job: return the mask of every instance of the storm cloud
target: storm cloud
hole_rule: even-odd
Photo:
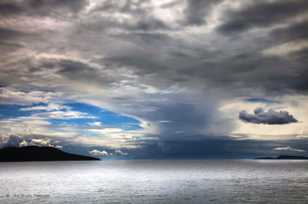
[[[241,154],[254,155],[258,148],[253,148],[254,153],[248,153],[249,146],[258,142],[238,142],[238,136],[247,139],[269,139],[267,133],[271,132],[276,140],[307,138],[308,64],[307,0],[260,1],[230,0],[165,0],[161,1],[143,0],[106,1],[102,0],[15,0],[11,1],[5,0],[0,2],[0,138],[7,138],[17,135],[22,139],[35,135],[35,139],[45,139],[61,141],[61,146],[71,145],[69,151],[77,151],[87,154],[92,150],[112,152],[120,149],[132,157],[144,153],[149,157],[156,155],[163,157],[170,152],[175,152],[178,156],[215,154],[215,150],[220,151],[219,156],[230,156],[237,149],[248,149]],[[51,109],[57,107],[68,107],[68,104],[78,104],[76,109],[65,108],[56,110]],[[267,149],[272,150],[275,141],[271,141]],[[241,110],[252,110],[257,109],[252,114]],[[72,118],[72,114],[86,117]],[[95,118],[96,113],[101,114],[99,119]],[[215,148],[209,148],[209,144],[215,144]],[[282,108],[289,111],[275,111]],[[286,143],[282,146],[290,146]]]
[[[294,117],[286,111],[276,111],[272,109],[266,110],[265,110],[262,108],[259,108],[255,109],[253,114],[251,114],[246,111],[241,111],[239,114],[239,119],[240,119],[245,122],[259,124],[279,125],[285,124],[294,123],[298,122]]]

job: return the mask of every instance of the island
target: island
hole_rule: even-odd
[[[299,156],[283,155],[278,155],[280,156],[270,157],[258,157],[254,159],[261,160],[308,160],[308,157],[304,156]]]
[[[0,149],[0,162],[15,162],[36,161],[69,161],[90,160],[99,160],[98,158],[68,153],[65,152],[59,149],[52,147],[29,146],[28,146],[24,147],[7,147]]]

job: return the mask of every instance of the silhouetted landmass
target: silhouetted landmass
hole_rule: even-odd
[[[87,156],[78,155],[65,152],[56,148],[50,147],[49,147],[27,146],[25,147],[8,147],[1,149],[0,150],[0,162],[8,162],[35,161],[67,161],[88,160],[99,160],[99,159]]]
[[[280,156],[272,157],[258,157],[255,159],[266,160],[308,160],[308,157],[304,156],[298,156],[282,155],[278,155]]]

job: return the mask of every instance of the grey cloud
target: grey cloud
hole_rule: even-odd
[[[96,64],[96,67],[90,63],[92,62],[81,61],[74,59],[44,59],[46,60],[41,60],[38,64],[32,67],[33,71],[37,71],[37,72],[50,70],[54,68],[54,74],[55,74],[62,79],[58,81],[59,83],[63,82],[67,79],[78,82],[85,82],[89,84],[97,84],[107,86],[112,86],[114,82],[118,82],[121,78],[120,74],[117,75],[117,70],[112,70],[119,68],[110,63],[108,69],[104,63]]]
[[[105,1],[89,12],[89,14],[82,22],[82,26],[91,30],[107,30],[111,28],[117,28],[125,32],[146,32],[153,33],[163,31],[179,31],[191,26],[198,26],[206,24],[206,18],[212,8],[222,0],[212,0],[208,1],[196,0],[185,1],[177,0],[163,4],[154,6],[152,1],[146,0],[134,1],[128,0],[126,1]],[[183,7],[183,13],[179,14],[182,17],[176,18],[170,22],[164,18],[164,15],[160,16],[151,12],[155,7],[159,9],[172,10],[178,6]],[[115,13],[126,16],[128,18],[120,18],[119,15],[114,15]],[[99,15],[103,12],[105,16]]]
[[[189,25],[199,25],[206,24],[206,18],[208,14],[213,7],[215,5],[222,1],[220,0],[211,0],[207,1],[201,0],[190,0],[186,2],[188,5],[185,11],[186,16],[186,20]]]
[[[220,36],[214,39],[214,43],[207,45],[202,45],[189,44],[189,39],[177,39],[174,35],[158,34],[131,34],[107,35],[103,32],[99,30],[91,30],[94,32],[89,33],[82,24],[78,24],[74,34],[69,36],[69,39],[62,39],[59,43],[53,42],[53,47],[47,39],[45,48],[50,48],[62,49],[62,41],[68,41],[66,49],[78,50],[86,58],[93,58],[93,55],[103,55],[102,60],[96,63],[109,63],[119,65],[118,67],[128,67],[133,70],[136,75],[144,77],[148,75],[152,75],[152,85],[160,86],[161,85],[169,86],[174,83],[185,84],[192,82],[221,87],[231,87],[237,90],[245,88],[253,88],[257,87],[269,92],[277,92],[278,94],[289,91],[303,91],[307,90],[305,73],[308,67],[303,63],[306,53],[297,53],[302,58],[287,59],[281,59],[266,57],[259,54],[268,44],[275,45],[275,41],[271,35],[264,39],[260,38],[254,39],[250,36],[246,36],[245,42],[231,42]],[[75,62],[64,61],[60,62],[50,62],[66,68],[62,68],[60,74],[68,78],[83,79],[89,76],[95,81],[111,83],[115,80],[112,76],[104,77],[86,64],[82,64]],[[192,8],[203,8],[207,11],[207,5],[200,1],[189,2]],[[154,26],[146,20],[140,24],[144,24],[144,29],[157,29],[162,25]],[[117,6],[113,5],[98,9],[97,12],[107,10],[112,10]],[[132,12],[128,5],[118,8],[121,11],[127,11]],[[215,42],[219,42],[221,39],[225,47],[217,47]],[[105,66],[105,70],[114,70],[118,68],[113,66]],[[98,24],[102,23],[93,16],[87,16]],[[46,64],[46,70],[56,66]],[[45,43],[43,39],[40,42],[40,48]],[[115,26],[113,23],[105,25],[109,27]],[[289,36],[297,36],[292,32]],[[136,15],[143,11],[136,11]],[[214,5],[214,3],[208,3],[208,5]],[[284,82],[289,80],[289,84]]]
[[[174,140],[181,141],[200,140],[208,138],[214,134],[223,134],[230,131],[233,127],[233,121],[225,120],[216,108],[219,106],[220,97],[212,93],[203,93],[208,97],[201,96],[191,90],[191,93],[173,93],[164,95],[156,94],[149,95],[149,99],[145,99],[142,101],[136,101],[133,97],[131,100],[125,99],[126,103],[132,104],[132,110],[123,109],[130,115],[135,115],[158,126],[159,126],[159,137],[160,141],[167,141]],[[216,133],[211,132],[211,129],[215,129]],[[167,123],[163,123],[160,121],[171,121]]]
[[[258,108],[256,109],[255,109],[253,114],[248,113],[245,111],[241,111],[239,114],[239,119],[245,122],[259,124],[279,125],[280,125],[299,122],[294,118],[294,116],[290,114],[286,111],[277,111],[270,109],[267,111],[262,108]]]
[[[28,36],[31,35],[24,32],[11,29],[7,28],[1,28],[0,26],[0,42],[6,41],[9,40],[16,40],[16,38],[19,38]]]
[[[245,31],[251,28],[258,27],[262,27],[269,26],[276,23],[280,23],[289,18],[297,15],[302,14],[308,11],[308,2],[304,0],[296,0],[294,1],[284,0],[282,1],[258,1],[242,8],[238,9],[228,10],[225,15],[224,19],[224,23],[218,28],[219,31],[226,34],[240,32]]]
[[[22,1],[15,0],[9,1],[5,0],[0,2],[0,9],[1,13],[0,16],[4,16],[25,15],[42,15],[40,16],[52,15],[56,14],[61,16],[66,16],[66,12],[76,13],[80,11],[82,9],[88,4],[88,0],[76,0],[72,1],[68,0],[20,0]]]
[[[105,1],[98,3],[98,6],[89,12],[90,13],[81,20],[81,29],[87,29],[92,30],[97,32],[100,31],[109,30],[113,28],[121,29],[128,32],[133,31],[146,31],[167,30],[171,29],[171,27],[153,15],[150,11],[152,7],[151,2],[147,0],[133,1],[128,0],[126,1]],[[126,16],[126,18],[121,18],[120,15]],[[103,12],[105,15],[101,15]]]
[[[301,40],[308,39],[308,20],[304,20],[287,26],[286,27],[274,29],[270,34],[270,37],[274,38],[280,42],[286,42],[294,40]]]
[[[219,1],[207,1],[195,0],[188,1],[182,21],[169,23],[152,15],[151,9],[144,6],[148,1],[135,2],[131,1],[124,5],[117,5],[119,1],[105,1],[107,5],[102,5],[87,13],[81,12],[77,20],[72,14],[80,12],[86,6],[87,1],[18,1],[7,1],[0,4],[1,18],[8,15],[15,16],[31,15],[31,17],[50,16],[54,18],[66,16],[71,25],[58,31],[46,34],[39,33],[30,37],[13,29],[14,23],[10,28],[0,27],[0,50],[5,56],[1,62],[0,84],[28,93],[33,90],[64,92],[64,99],[96,100],[114,108],[117,112],[139,117],[152,122],[159,121],[174,121],[170,123],[159,123],[161,146],[144,140],[144,145],[153,145],[144,151],[158,150],[162,148],[171,152],[175,150],[181,154],[200,153],[204,155],[215,152],[215,148],[210,151],[203,150],[212,147],[208,144],[209,138],[209,129],[212,124],[218,124],[218,130],[222,129],[228,133],[234,128],[232,121],[221,122],[222,115],[218,110],[221,101],[238,97],[254,97],[258,95],[284,96],[290,93],[295,94],[301,93],[306,94],[308,89],[307,66],[307,50],[301,50],[284,58],[262,55],[263,50],[288,41],[307,38],[307,27],[304,22],[274,29],[270,32],[260,31],[253,33],[248,32],[240,37],[229,38],[229,32],[242,32],[254,27],[268,27],[286,20],[291,17],[304,12],[307,4],[303,1],[273,1],[273,3],[253,2],[252,6],[236,11],[227,12],[220,32],[210,31],[204,34],[204,27],[208,15]],[[227,143],[211,141],[225,155],[248,144],[235,144],[230,137]],[[281,114],[289,117],[287,121],[278,117],[276,111],[269,116],[265,110],[266,119],[258,119],[260,123],[274,124],[279,118],[279,124],[297,120],[289,114]],[[189,152],[184,150],[187,141],[200,139],[202,146],[197,142],[189,144]],[[254,114],[244,113],[246,120],[255,121]],[[155,92],[148,94],[144,85],[152,86]],[[175,1],[170,5],[163,5],[167,9],[179,3]],[[37,54],[53,55],[42,59]],[[112,32],[114,28],[118,28],[124,32]],[[227,153],[222,149],[226,146],[230,149]],[[173,30],[174,23],[179,24],[178,28]],[[15,47],[8,54],[10,45]],[[125,91],[127,87],[131,88],[133,92]],[[119,19],[120,14],[128,18]],[[142,94],[136,94],[136,90],[141,90]],[[109,12],[111,16],[101,16]],[[15,46],[22,42],[22,47]],[[121,89],[119,95],[116,88]],[[167,32],[154,32],[162,30]],[[98,95],[104,92],[104,96]],[[79,151],[77,147],[73,151]],[[194,152],[195,146],[198,151]]]
[[[253,88],[257,87],[266,91],[278,94],[289,90],[302,91],[306,88],[301,84],[307,81],[305,75],[307,68],[302,62],[295,59],[293,63],[288,59],[261,56],[261,52],[268,42],[255,40],[246,43],[255,43],[253,50],[242,47],[246,44],[238,45],[235,43],[226,42],[228,46],[214,50],[206,50],[207,47],[199,48],[198,46],[187,49],[185,42],[176,40],[169,36],[161,35],[141,35],[137,36],[125,36],[130,37],[130,41],[136,43],[136,47],[131,47],[135,52],[124,52],[106,59],[116,63],[124,65],[129,65],[135,68],[137,73],[144,74],[149,74],[154,73],[159,76],[159,80],[166,79],[171,83],[175,82],[184,84],[188,81],[191,81],[209,84],[215,87],[232,87],[238,90],[245,88]],[[146,44],[147,40],[153,42],[152,44]],[[276,73],[279,72],[279,77]]]
[[[160,129],[161,133],[161,140],[169,140],[173,138],[184,139],[189,135],[193,135],[198,134],[198,131],[205,130],[209,124],[209,122],[215,114],[215,108],[211,109],[212,103],[204,104],[202,111],[192,104],[187,103],[181,103],[179,102],[175,104],[167,104],[165,105],[161,104],[157,104],[156,108],[157,110],[157,114],[148,116],[149,119],[155,120],[159,120],[164,118],[173,122],[166,125],[161,125]]]
[[[11,1],[1,1],[0,6],[0,16],[4,16],[9,15],[22,13],[23,11],[22,7],[20,7],[20,6],[17,2]]]

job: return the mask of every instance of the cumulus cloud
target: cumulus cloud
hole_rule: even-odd
[[[109,152],[105,150],[99,151],[101,150],[96,149],[92,149],[94,150],[89,151],[89,155],[90,154],[96,157],[103,157],[114,156],[112,155],[117,156],[126,156],[129,154],[126,152],[121,151],[123,150],[118,149],[114,150],[114,153]]]
[[[96,157],[106,157],[110,155],[107,151],[104,150],[102,151],[95,149],[90,151],[89,150],[89,154],[90,154]]]
[[[239,119],[245,122],[259,124],[279,125],[280,125],[299,122],[295,119],[293,115],[290,114],[286,111],[276,111],[272,109],[267,110],[267,111],[262,108],[258,108],[256,109],[255,109],[253,114],[251,114],[246,111],[241,111],[239,114]]]
[[[25,138],[27,139],[23,139],[18,145],[19,147],[32,146],[43,146],[52,147],[60,149],[64,148],[63,147],[63,146],[55,144],[53,144],[53,142],[48,139],[39,139],[35,138],[31,139],[32,138]]]
[[[307,152],[305,150],[301,149],[293,148],[289,146],[284,146],[282,147],[277,147],[273,149],[276,151],[283,151],[298,152]]]
[[[1,140],[2,140],[0,146],[11,147],[16,147],[35,146],[44,146],[57,148],[62,150],[63,146],[59,145],[59,141],[54,140],[50,140],[52,139],[46,137],[42,137],[36,136],[37,137],[29,136],[30,135],[22,136],[10,135],[7,137],[3,137],[2,135]]]

